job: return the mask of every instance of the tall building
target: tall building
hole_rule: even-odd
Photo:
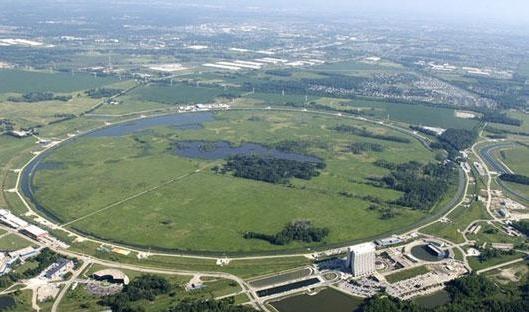
[[[352,246],[348,248],[347,267],[351,269],[353,274],[355,277],[360,276],[368,275],[374,272],[376,268],[375,261],[375,245],[370,242]]]

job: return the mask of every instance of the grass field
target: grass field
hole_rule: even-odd
[[[0,238],[0,250],[3,251],[11,251],[21,249],[25,247],[33,245],[32,243],[25,239],[17,235],[13,234],[8,234]]]
[[[448,223],[437,222],[421,230],[421,232],[441,237],[456,243],[463,243],[464,239],[461,233],[469,224],[475,220],[482,219],[488,219],[489,217],[481,202],[474,202],[468,208],[466,205],[462,205],[452,212],[448,217],[451,221]]]
[[[155,301],[141,300],[134,303],[134,306],[141,306],[147,311],[160,311],[165,310],[182,300],[209,299],[221,296],[233,294],[241,290],[238,284],[230,280],[220,279],[212,279],[204,282],[205,288],[191,292],[186,292],[184,288],[186,283],[192,278],[189,276],[167,275],[160,275],[169,280],[171,286],[171,290],[169,294],[157,296]],[[78,285],[77,289],[70,289],[59,306],[59,311],[100,311],[104,310],[102,306],[97,303],[101,298],[89,293],[83,285]],[[132,280],[139,275],[145,274],[137,271],[121,270]],[[99,265],[95,265],[84,274],[87,276],[94,272],[106,268]]]
[[[383,141],[340,133],[332,130],[333,126],[344,123],[356,124],[374,132],[403,136],[397,132],[369,124],[308,114],[252,112],[227,112],[217,114],[215,120],[205,123],[202,129],[178,131],[171,127],[156,127],[121,137],[90,137],[82,138],[57,150],[44,161],[48,169],[39,170],[35,177],[36,199],[64,222],[72,222],[70,226],[82,232],[113,241],[146,247],[200,251],[252,252],[280,250],[316,246],[296,243],[285,246],[275,246],[262,241],[244,240],[241,235],[248,230],[274,234],[290,221],[309,218],[316,225],[330,228],[330,234],[325,243],[338,243],[380,235],[411,225],[427,215],[403,207],[395,218],[381,221],[379,212],[367,209],[371,204],[361,197],[369,194],[383,201],[391,201],[401,196],[398,192],[365,184],[365,179],[374,175],[385,175],[387,171],[371,164],[378,158],[397,163],[412,160],[426,162],[432,160],[434,155],[414,140],[409,144]],[[208,168],[223,161],[194,159],[177,156],[168,150],[173,140],[227,140],[237,145],[246,142],[271,144],[287,139],[302,139],[315,138],[331,143],[322,147],[318,145],[311,146],[307,152],[326,160],[327,166],[320,176],[311,180],[293,180],[290,187],[214,174]],[[344,146],[355,141],[381,143],[386,147],[383,153],[370,152],[358,156],[344,150]],[[154,187],[158,188],[119,204],[114,203]],[[352,198],[340,195],[345,192],[352,194]]]
[[[425,274],[429,272],[429,269],[425,266],[421,266],[405,270],[385,276],[386,280],[390,283],[395,283],[399,281],[408,279],[412,278],[416,276]]]
[[[504,150],[502,154],[506,157],[499,158],[512,170],[518,174],[529,176],[529,147],[518,145],[512,149]]]
[[[109,77],[94,77],[93,75],[82,73],[75,73],[73,76],[71,73],[49,72],[28,71],[14,70],[0,70],[0,93],[16,93],[39,92],[50,92],[67,93],[99,87],[119,81],[115,78]]]

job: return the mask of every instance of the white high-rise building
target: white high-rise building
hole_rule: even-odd
[[[352,246],[348,248],[348,254],[346,266],[351,269],[353,274],[355,277],[368,275],[376,271],[375,258],[375,245],[369,242]]]

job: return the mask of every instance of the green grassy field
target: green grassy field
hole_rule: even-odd
[[[28,71],[14,70],[0,70],[0,93],[17,93],[36,92],[38,91],[43,92],[47,91],[52,92],[67,93],[99,87],[119,81],[115,78],[109,77],[94,77],[93,75],[82,73],[75,73],[73,76],[71,73],[49,72]]]
[[[525,175],[529,176],[529,147],[518,145],[515,148],[506,150],[505,149],[502,154],[506,157],[499,158],[512,170],[518,174]]]
[[[390,283],[395,283],[399,281],[412,278],[416,276],[425,274],[429,272],[429,269],[425,266],[421,266],[410,269],[409,269],[395,273],[385,276],[386,280]]]
[[[5,251],[11,251],[21,249],[25,247],[33,245],[32,243],[25,239],[17,235],[13,234],[9,234],[0,238],[0,250]]]
[[[242,239],[242,233],[249,231],[275,233],[292,220],[309,219],[317,226],[329,227],[330,233],[324,244],[345,242],[389,233],[413,224],[427,214],[401,207],[397,216],[389,220],[381,220],[379,212],[366,209],[371,205],[362,196],[370,195],[385,201],[395,200],[400,196],[399,192],[365,184],[367,177],[387,174],[386,170],[372,164],[378,158],[398,163],[413,160],[424,162],[433,160],[433,154],[414,140],[407,144],[359,137],[330,130],[337,124],[355,124],[374,132],[403,136],[398,132],[366,123],[307,114],[256,112],[233,112],[217,113],[215,120],[205,123],[202,129],[178,131],[170,127],[156,127],[122,137],[82,138],[57,150],[46,159],[49,169],[38,171],[35,176],[36,199],[64,222],[74,221],[70,226],[82,232],[113,241],[145,247],[199,251],[251,252],[296,249],[318,245],[294,243],[286,246],[275,246],[262,241]],[[310,146],[308,153],[326,160],[327,166],[320,176],[310,180],[291,180],[291,187],[215,174],[208,169],[223,160],[205,160],[179,157],[168,150],[172,141],[183,140],[227,140],[237,145],[246,142],[272,144],[288,139],[315,139],[331,143],[324,146]],[[347,144],[359,141],[385,144],[385,152],[355,155],[343,149]],[[112,204],[154,187],[158,187],[118,204]],[[352,198],[339,194],[345,192],[352,194]]]
[[[448,217],[451,221],[448,223],[437,222],[421,230],[421,232],[441,237],[456,243],[461,243],[465,241],[461,233],[472,221],[480,219],[488,219],[489,217],[481,203],[475,202],[468,207],[462,205],[452,212]]]
[[[220,279],[213,279],[204,281],[205,288],[191,292],[186,292],[184,288],[186,283],[191,279],[191,276],[165,275],[161,275],[169,281],[171,285],[171,291],[167,294],[157,296],[155,301],[141,300],[134,303],[135,306],[142,306],[147,311],[161,311],[166,309],[182,300],[207,299],[233,294],[241,290],[239,285],[230,280]],[[98,311],[105,310],[103,306],[98,304],[100,298],[89,293],[83,285],[78,285],[77,289],[70,289],[59,306],[59,311]],[[132,280],[139,275],[145,274],[137,271],[121,270]],[[99,265],[94,265],[84,274],[87,276],[94,272],[106,268]]]

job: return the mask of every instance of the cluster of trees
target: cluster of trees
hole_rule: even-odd
[[[529,236],[529,221],[525,220],[521,220],[517,222],[513,222],[512,225],[513,227],[522,233],[528,236]]]
[[[14,123],[12,120],[8,119],[0,119],[0,131],[9,131],[14,129]]]
[[[495,111],[491,111],[483,114],[482,120],[488,122],[497,123],[515,126],[521,126],[522,124],[522,120],[516,119],[508,116],[504,113],[502,113]]]
[[[183,301],[174,306],[169,308],[167,312],[201,312],[205,311],[212,312],[258,312],[253,307],[247,306],[235,305],[233,297],[228,298],[220,300],[211,300]]]
[[[402,143],[410,143],[410,140],[408,138],[397,136],[380,134],[372,132],[366,129],[348,125],[339,125],[334,128],[335,131],[352,134],[358,136],[372,138],[382,140],[395,142]]]
[[[221,169],[213,168],[218,172],[223,174],[228,172],[232,172],[234,176],[249,179],[267,182],[277,184],[287,184],[292,177],[308,180],[320,174],[319,170],[325,168],[325,163],[321,162],[310,162],[275,158],[256,155],[237,155],[228,159]]]
[[[244,239],[258,239],[267,241],[272,244],[277,245],[286,245],[293,241],[300,241],[309,243],[322,241],[329,233],[329,228],[322,228],[314,227],[310,221],[302,220],[304,221],[296,221],[286,225],[282,231],[272,235],[265,234],[254,232],[248,232],[244,234]]]
[[[137,277],[129,284],[125,286],[122,292],[114,295],[105,297],[101,300],[100,304],[110,307],[114,312],[129,312],[142,311],[141,307],[134,307],[133,302],[141,300],[145,300],[154,301],[157,296],[171,292],[172,286],[166,278],[160,276],[147,274]]]
[[[364,152],[383,152],[384,150],[384,146],[379,144],[366,142],[357,142],[350,144],[346,149],[354,154],[361,154]]]
[[[516,183],[525,185],[529,185],[529,177],[527,176],[522,175],[518,174],[513,174],[503,173],[505,174],[501,174],[499,178],[504,181]]]
[[[493,258],[496,258],[508,255],[514,255],[514,250],[503,250],[491,248],[481,248],[480,251],[480,255],[478,259],[481,262],[485,262]]]
[[[478,135],[477,131],[472,130],[449,128],[439,137],[440,141],[444,143],[444,147],[450,149],[454,149],[460,151],[472,146],[477,139]]]
[[[451,299],[450,303],[438,306],[431,309],[422,307],[410,301],[401,301],[395,298],[378,296],[371,298],[365,301],[358,310],[364,312],[377,312],[381,311],[398,312],[464,312],[473,311],[504,312],[518,312],[529,311],[529,283],[525,282],[514,294],[510,289],[505,289],[484,276],[472,274],[448,283],[446,289],[449,294]]]
[[[302,154],[307,154],[310,148],[317,148],[326,150],[329,149],[329,143],[322,140],[314,139],[308,140],[284,140],[273,144],[272,148],[282,151],[287,152],[292,152]]]
[[[436,137],[437,135],[438,134],[434,131],[427,129],[426,129],[423,127],[412,125],[410,125],[409,128],[415,131],[417,131],[425,134],[428,135]]]
[[[89,90],[85,92],[88,96],[94,99],[98,99],[107,97],[111,97],[120,93],[121,91],[120,89],[108,88],[95,88]]]
[[[13,270],[6,274],[0,277],[0,287],[6,287],[22,279],[26,279],[35,277],[39,274],[49,266],[57,261],[60,257],[60,256],[48,248],[45,248],[41,250],[40,254],[31,259],[28,259],[27,262],[37,263],[37,266],[28,269],[24,271]],[[21,264],[19,263],[15,263],[14,266]]]
[[[69,101],[73,97],[69,95],[55,95],[54,93],[50,92],[30,92],[25,94],[20,97],[10,97],[9,96],[8,101],[15,102],[26,102],[30,103],[46,101]]]
[[[265,71],[266,74],[275,76],[284,77],[289,77],[293,75],[292,71],[286,70],[276,69],[272,69],[274,70],[269,70]]]
[[[36,276],[49,266],[57,261],[60,257],[59,255],[48,248],[44,248],[38,255],[31,260],[33,262],[37,262],[38,264],[36,267],[29,269],[22,273],[24,278],[30,278]]]
[[[376,161],[376,165],[392,170],[390,174],[381,179],[385,186],[404,193],[400,198],[396,200],[395,204],[416,209],[424,210],[428,209],[441,199],[442,196],[448,191],[450,182],[455,173],[452,165],[432,164],[423,165],[415,161],[401,164],[395,164],[384,161]]]

